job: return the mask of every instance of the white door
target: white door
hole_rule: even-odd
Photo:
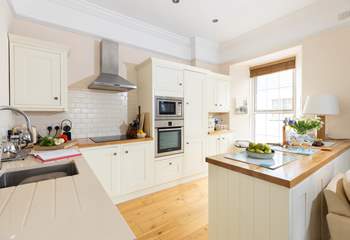
[[[119,147],[114,147],[112,148],[87,149],[82,149],[81,151],[88,164],[105,190],[110,196],[118,194],[119,187],[119,180],[111,176],[119,174],[118,164],[119,158],[118,153],[119,155]]]
[[[231,151],[232,143],[233,143],[232,136],[231,134],[222,134],[224,135],[220,135],[219,148],[219,152],[220,154],[227,153]]]
[[[201,139],[192,139],[194,140],[189,140],[185,142],[185,154],[183,166],[184,174],[186,176],[202,172],[204,170],[205,164],[205,160],[203,154],[203,140]]]
[[[13,101],[11,104],[15,106],[39,106],[44,107],[57,106],[61,106],[61,92],[60,94],[61,86],[61,57],[59,54],[21,46],[17,46],[15,45],[12,50],[11,54],[12,82],[13,86],[11,86],[14,90],[13,92],[14,96],[12,96]]]
[[[183,92],[183,70],[175,67],[169,66],[160,65],[156,65],[155,68],[155,95],[157,96],[174,97],[183,97],[184,93]]]
[[[152,145],[145,143],[141,143],[137,144],[126,144],[122,146],[121,155],[122,155],[121,164],[121,190],[123,194],[124,194],[139,190],[147,186],[152,183],[152,167],[153,169],[151,154],[150,149]]]
[[[191,139],[202,138],[206,130],[204,126],[204,113],[203,94],[205,83],[206,78],[206,74],[190,71],[185,70],[184,75],[185,90],[184,91],[185,94],[184,97],[185,104],[184,109],[184,122],[185,130],[184,128],[185,139],[189,138]]]

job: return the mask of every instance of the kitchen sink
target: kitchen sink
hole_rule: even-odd
[[[30,169],[14,171],[4,172],[0,177],[0,188],[5,188],[25,184],[42,181],[46,180],[59,178],[69,176],[77,175],[78,171],[76,166],[74,162],[63,164],[43,167]]]

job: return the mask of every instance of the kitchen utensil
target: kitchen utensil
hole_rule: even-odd
[[[54,130],[55,128],[55,135],[53,136],[57,137],[58,134],[60,129],[60,126],[55,126]]]
[[[51,135],[51,132],[53,128],[51,127],[53,126],[49,126],[47,127],[48,133],[48,135]]]
[[[68,138],[69,141],[72,140],[72,136],[71,132],[72,128],[72,121],[68,119],[64,119],[61,123],[61,129],[63,130],[63,134],[65,134]]]

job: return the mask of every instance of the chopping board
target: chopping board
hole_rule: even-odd
[[[71,148],[77,145],[77,142],[73,140],[57,146],[46,146],[34,145],[33,148],[34,151],[45,151],[58,150]]]

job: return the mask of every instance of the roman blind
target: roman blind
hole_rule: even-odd
[[[296,64],[296,58],[294,57],[289,57],[291,58],[284,59],[269,63],[261,65],[251,67],[250,70],[250,77],[253,78],[259,76],[273,73],[286,70],[293,69],[295,68]]]

